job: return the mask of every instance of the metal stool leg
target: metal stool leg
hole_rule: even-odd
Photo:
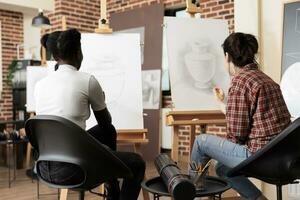
[[[85,192],[86,191],[80,191],[79,200],[84,200]]]
[[[37,178],[37,198],[38,200],[40,196],[39,187],[39,180]]]
[[[10,150],[10,146],[8,143],[8,152],[7,150],[8,154],[7,153],[8,157],[8,160],[7,158],[8,162],[8,166],[9,174],[8,173],[9,179],[8,178],[9,189],[11,187],[11,183],[10,179],[11,181],[10,174],[10,170],[11,166],[10,165],[11,161]]]
[[[277,200],[282,200],[282,186],[280,185],[276,185],[277,193]]]

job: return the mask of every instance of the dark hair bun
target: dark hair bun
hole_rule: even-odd
[[[253,35],[249,34],[247,34],[236,32],[238,33],[233,33],[229,36],[227,37],[222,46],[223,46],[224,53],[228,53],[230,59],[233,63],[234,64],[239,67],[243,67],[248,64],[255,62],[255,56],[258,51],[258,43],[256,39]]]
[[[71,30],[63,31],[57,31],[53,32],[50,34],[45,34],[41,39],[41,43],[50,53],[57,62],[60,59],[66,61],[73,61],[77,59],[78,61],[78,53],[81,48],[81,42],[80,44],[81,35],[79,31],[75,29],[69,29]]]
[[[80,46],[81,35],[79,31],[75,29],[71,29],[66,31],[61,32],[61,33],[57,41],[57,48],[60,53],[59,57],[63,59],[67,59],[68,60],[74,58],[81,47]]]
[[[49,34],[44,34],[46,35],[43,35],[40,41],[42,46],[45,48],[47,48],[47,41],[49,37]]]

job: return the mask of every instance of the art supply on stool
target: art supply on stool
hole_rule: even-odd
[[[196,190],[205,190],[205,185],[206,175],[208,170],[211,163],[211,159],[210,161],[208,161],[206,165],[202,168],[202,166],[200,162],[199,161],[198,166],[197,166],[194,161],[191,165],[190,163],[190,175],[191,179],[194,184],[196,188]]]
[[[160,154],[160,155],[156,157],[154,163],[159,174],[172,196],[175,200],[190,200],[194,199],[196,192],[195,187],[191,180],[187,176],[182,173],[180,169],[174,161],[170,159],[168,155],[164,154]]]

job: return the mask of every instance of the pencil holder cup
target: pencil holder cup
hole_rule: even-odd
[[[200,173],[199,175],[197,170],[191,170],[190,168],[189,172],[190,178],[193,183],[194,183],[196,190],[205,190],[206,178],[206,172],[201,174]]]

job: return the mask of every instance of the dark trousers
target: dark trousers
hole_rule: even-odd
[[[144,177],[145,169],[145,163],[141,156],[135,153],[127,152],[120,152],[116,151],[116,140],[117,134],[115,129],[112,125],[104,130],[97,125],[87,131],[91,135],[97,140],[102,143],[114,150],[113,153],[122,161],[126,164],[133,174],[133,178],[124,179],[123,181],[121,190],[119,190],[118,180],[110,180],[107,182],[108,190],[109,194],[107,199],[114,200],[133,200],[137,199],[141,188],[141,183]],[[38,167],[42,178],[56,184],[66,185],[70,184],[79,183],[83,180],[84,174],[78,166],[71,164],[67,163],[47,162],[46,161],[40,163]]]

